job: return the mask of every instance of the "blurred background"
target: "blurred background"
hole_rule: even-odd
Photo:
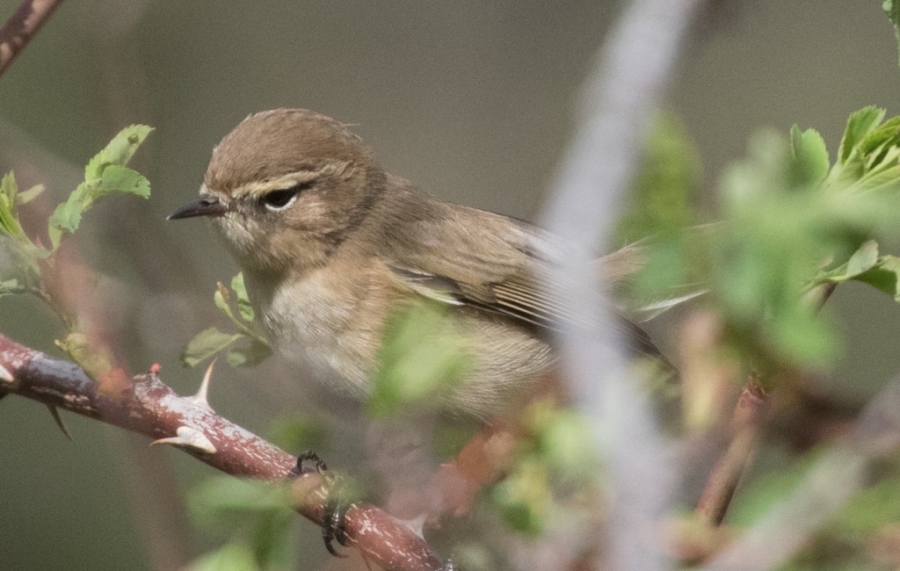
[[[192,336],[220,319],[211,303],[216,281],[228,282],[238,269],[201,222],[165,223],[164,216],[196,196],[213,145],[248,113],[276,107],[307,107],[349,123],[376,151],[387,171],[406,177],[440,198],[530,220],[539,214],[555,166],[571,134],[579,86],[622,3],[575,0],[554,2],[276,2],[232,3],[97,0],[65,3],[0,81],[0,171],[14,170],[22,189],[41,182],[49,188],[32,210],[32,235],[48,212],[82,180],[84,164],[123,126],[141,122],[157,128],[131,164],[152,181],[152,199],[122,198],[99,204],[86,218],[77,238],[81,257],[104,274],[95,289],[108,330],[115,334],[134,374],[160,362],[164,379],[181,393],[194,393],[203,371],[182,369],[178,354]],[[719,1],[693,29],[664,106],[682,119],[702,158],[704,189],[712,190],[723,167],[743,154],[748,136],[763,125],[787,131],[792,124],[820,129],[833,155],[848,113],[871,103],[899,113],[900,76],[895,36],[878,2],[859,0]],[[216,545],[216,538],[189,525],[183,494],[212,471],[175,450],[147,449],[145,440],[63,413],[75,442],[66,441],[42,406],[13,396],[0,402],[0,567],[4,569],[167,569]],[[831,308],[844,334],[844,353],[835,375],[847,397],[863,400],[900,369],[900,309],[884,296],[853,284],[839,288]],[[254,370],[218,366],[210,399],[216,411],[257,433],[270,436],[272,413],[289,409],[317,415],[322,391],[277,376],[277,361]],[[62,331],[44,308],[27,300],[0,298],[0,331],[17,340],[58,356],[52,340]],[[327,559],[315,526],[299,521],[297,535],[307,565],[319,565]],[[340,440],[322,443],[338,462],[353,455]],[[158,485],[155,470],[175,472],[177,485]],[[0,0],[0,19],[12,13],[19,2]],[[672,345],[664,323],[654,330],[663,347]],[[715,202],[707,196],[702,201],[710,219],[715,219]]]

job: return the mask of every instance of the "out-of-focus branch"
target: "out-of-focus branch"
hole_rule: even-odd
[[[545,226],[574,245],[559,271],[546,278],[567,300],[581,300],[579,313],[599,325],[596,335],[569,331],[562,337],[563,367],[577,400],[590,417],[596,419],[596,440],[607,445],[601,452],[609,460],[613,503],[608,535],[604,551],[609,554],[604,569],[651,571],[667,567],[664,559],[646,543],[660,538],[647,536],[667,508],[674,467],[666,460],[666,452],[651,415],[628,376],[623,355],[610,316],[605,314],[600,293],[591,287],[590,252],[607,238],[619,211],[620,203],[639,161],[649,120],[671,76],[682,39],[703,0],[635,0],[629,4],[600,51],[582,96],[577,133],[561,164],[543,220]]]
[[[159,379],[157,369],[140,376],[114,393],[90,380],[84,371],[72,363],[52,358],[0,335],[0,394],[15,394],[91,418],[174,445],[201,461],[223,472],[237,476],[280,482],[297,475],[296,466],[297,458],[218,415],[200,398],[180,397]],[[433,571],[443,564],[424,541],[396,519],[375,507],[361,505],[352,507],[347,514],[347,535],[350,540],[368,559],[385,570]],[[296,493],[297,512],[321,526],[324,515],[326,494],[320,477],[313,474],[297,478],[293,487]]]
[[[752,375],[742,390],[733,414],[731,440],[723,455],[712,470],[696,507],[695,512],[711,525],[721,525],[741,477],[750,463],[756,451],[766,404],[766,395]],[[838,283],[826,283],[813,288],[802,297],[801,304],[815,312],[820,311],[836,289]]]
[[[0,31],[0,77],[33,37],[53,14],[62,0],[24,0],[15,13],[8,19]]]
[[[900,377],[895,377],[866,407],[849,435],[841,439],[831,450],[824,454],[797,484],[793,493],[775,506],[738,540],[725,550],[706,567],[704,571],[723,571],[737,569],[752,571],[779,568],[804,546],[815,531],[830,520],[865,483],[867,470],[873,460],[897,450],[900,445]]]
[[[723,455],[716,464],[709,476],[695,511],[711,525],[719,525],[723,520],[744,470],[756,450],[760,429],[761,416],[765,408],[765,394],[754,383],[748,383],[742,390],[735,409],[732,424],[732,439]]]

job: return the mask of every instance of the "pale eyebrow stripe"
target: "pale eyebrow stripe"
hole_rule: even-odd
[[[303,170],[281,176],[275,179],[247,183],[239,187],[233,194],[238,195],[260,197],[270,192],[278,190],[283,190],[315,180],[320,177],[320,171],[308,170]]]

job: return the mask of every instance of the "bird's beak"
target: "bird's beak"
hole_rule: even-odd
[[[176,210],[167,217],[167,220],[173,220],[201,216],[211,216],[215,217],[222,216],[226,213],[227,209],[216,197],[208,194],[202,194],[199,199]]]

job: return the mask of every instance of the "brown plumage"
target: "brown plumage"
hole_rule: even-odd
[[[537,277],[554,264],[564,246],[548,233],[508,217],[436,200],[404,179],[383,172],[372,150],[340,122],[305,109],[280,109],[252,115],[243,121],[216,146],[205,177],[200,200],[177,211],[172,218],[209,215],[244,272],[249,293],[265,333],[286,356],[313,368],[328,384],[361,397],[370,392],[385,321],[395,307],[427,298],[444,303],[455,330],[467,340],[472,364],[465,379],[440,395],[447,407],[478,415],[496,413],[515,394],[555,367],[557,359],[546,332],[565,321],[578,323],[579,313],[538,286]],[[644,351],[653,351],[648,338],[638,328],[624,326]]]

